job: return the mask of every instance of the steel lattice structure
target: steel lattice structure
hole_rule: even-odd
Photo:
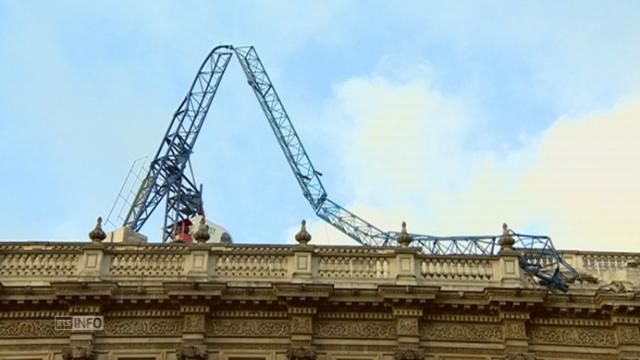
[[[138,232],[163,198],[167,195],[163,241],[169,241],[179,221],[189,219],[202,210],[202,193],[191,176],[186,176],[185,171],[196,140],[231,56],[235,54],[304,195],[318,216],[364,246],[389,246],[396,245],[397,232],[382,230],[330,199],[320,178],[322,174],[315,169],[253,45],[239,48],[224,44],[213,49],[202,64],[190,89],[174,115],[166,134],[128,213],[124,225]],[[544,285],[556,290],[567,291],[569,281],[578,278],[578,273],[558,254],[549,237],[513,233],[509,234],[515,241],[514,248],[521,253],[520,267],[537,278]],[[499,249],[498,242],[504,235],[488,236],[463,236],[441,237],[418,234],[410,234],[425,254],[437,255],[496,255]]]
[[[164,197],[167,196],[163,234],[163,241],[167,241],[172,238],[174,224],[181,220],[189,219],[201,211],[202,203],[201,189],[197,187],[193,178],[185,172],[189,159],[203,123],[232,54],[230,46],[220,46],[213,49],[202,64],[188,92],[175,113],[157,152],[126,216],[124,224],[137,232],[141,228]]]

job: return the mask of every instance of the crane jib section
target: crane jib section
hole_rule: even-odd
[[[343,207],[329,198],[320,178],[321,174],[314,167],[256,51],[253,46],[239,47],[225,45],[214,48],[202,64],[187,94],[177,110],[132,204],[124,224],[136,231],[140,229],[163,198],[167,197],[164,241],[171,239],[172,226],[194,214],[201,205],[201,194],[192,178],[185,175],[185,169],[196,140],[231,56],[235,54],[298,183],[305,197],[319,217],[364,246],[388,246],[396,244],[397,232],[384,231]],[[510,233],[515,242],[514,247],[523,254],[520,258],[520,266],[543,284],[553,289],[564,291],[568,289],[567,282],[578,277],[577,272],[558,254],[549,237],[542,236],[518,234]],[[441,255],[493,255],[497,253],[500,236],[464,236],[440,237],[411,233],[413,239],[426,254]]]

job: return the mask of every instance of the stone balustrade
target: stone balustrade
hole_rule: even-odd
[[[183,281],[260,282],[270,283],[284,281],[333,284],[337,287],[350,286],[357,282],[359,287],[375,287],[379,285],[431,285],[451,289],[480,289],[494,286],[527,288],[538,286],[518,268],[517,255],[485,256],[431,256],[423,254],[416,248],[397,248],[338,246],[216,244],[193,245],[167,244],[119,244],[27,242],[0,242],[0,281],[3,285],[16,284],[38,284],[69,280],[75,278],[80,280],[143,281]],[[631,281],[637,286],[639,254],[565,251],[564,255],[568,262],[582,273],[587,273],[608,281]]]

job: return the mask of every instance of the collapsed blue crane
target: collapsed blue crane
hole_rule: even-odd
[[[398,232],[384,231],[330,199],[320,179],[321,173],[315,169],[256,51],[253,46],[235,47],[230,44],[214,47],[202,64],[187,94],[174,114],[168,129],[127,214],[124,225],[138,232],[162,200],[166,197],[163,242],[172,240],[178,224],[202,213],[202,189],[197,186],[192,173],[186,172],[194,145],[231,56],[235,54],[258,101],[305,197],[318,216],[364,246],[395,246]],[[548,236],[525,235],[511,232],[510,236],[515,240],[514,248],[521,253],[519,262],[522,269],[538,279],[540,283],[554,290],[567,292],[569,283],[579,278],[579,274],[559,255]],[[498,253],[501,236],[464,236],[442,237],[418,234],[411,234],[415,243],[419,244],[424,253],[435,255],[494,255]]]

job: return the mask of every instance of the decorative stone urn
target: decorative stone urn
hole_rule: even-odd
[[[412,236],[407,232],[406,223],[407,222],[403,222],[402,225],[402,229],[400,234],[396,237],[396,241],[402,246],[408,247],[411,243],[413,240]]]
[[[312,236],[307,232],[306,227],[306,221],[302,219],[301,224],[301,228],[299,232],[295,235],[295,239],[299,244],[304,245],[305,245],[311,241]]]
[[[101,242],[106,238],[106,233],[103,231],[102,226],[102,218],[98,216],[97,221],[95,228],[89,233],[89,238],[94,242],[100,243]]]

